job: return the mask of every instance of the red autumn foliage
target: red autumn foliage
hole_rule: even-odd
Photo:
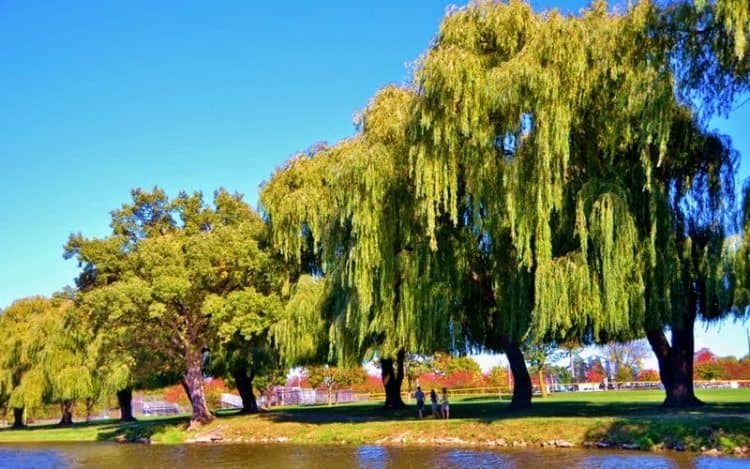
[[[383,386],[381,377],[373,375],[368,375],[363,383],[356,384],[352,385],[352,389],[356,392],[369,393],[383,393]]]
[[[724,358],[719,358],[718,363],[722,370],[722,374],[721,379],[734,380],[745,380],[750,379],[750,357],[746,357],[738,361],[733,357],[726,357]]]
[[[295,376],[290,377],[287,381],[285,385],[288,387],[311,388],[310,382],[308,377],[303,375],[299,377]]]
[[[230,390],[223,379],[219,378],[207,379],[204,384],[204,390],[207,403],[210,408],[215,408],[219,406],[219,401],[222,393],[236,392],[234,390]],[[176,403],[183,408],[190,408],[190,403],[181,384],[177,384],[164,389],[163,394],[163,399],[168,402]]]
[[[588,382],[603,382],[604,376],[604,375],[596,370],[593,369],[586,372],[586,378]]]
[[[644,369],[639,372],[636,377],[636,380],[642,382],[652,382],[660,380],[659,372],[657,370],[649,369]]]
[[[705,363],[711,362],[715,362],[717,358],[715,354],[712,353],[708,348],[702,348],[696,352],[695,351],[694,358],[694,365],[699,365]]]
[[[439,389],[445,387],[451,389],[455,389],[481,387],[488,385],[485,378],[481,373],[477,373],[466,371],[458,371],[445,375],[441,375],[434,373],[426,373],[420,376],[419,381],[423,389]]]

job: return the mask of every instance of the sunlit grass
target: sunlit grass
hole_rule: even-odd
[[[384,411],[380,403],[362,402],[349,404],[281,407],[256,415],[238,415],[230,411],[219,412],[217,419],[197,432],[187,431],[188,416],[144,419],[135,423],[122,425],[112,421],[95,424],[78,424],[72,427],[41,426],[20,430],[0,429],[0,442],[105,441],[109,440],[142,441],[147,437],[152,443],[175,444],[206,435],[216,436],[225,442],[288,442],[303,444],[343,443],[354,444],[488,444],[502,440],[509,444],[518,440],[537,445],[552,440],[566,440],[577,445],[593,441],[604,441],[614,444],[639,444],[643,449],[679,446],[695,450],[703,446],[728,449],[750,444],[750,389],[698,390],[698,396],[708,403],[704,407],[685,410],[667,410],[660,408],[664,393],[657,391],[622,391],[561,393],[535,400],[533,409],[519,412],[508,411],[508,398],[499,399],[495,396],[455,398],[451,401],[451,419],[447,421],[428,417],[418,421],[413,407],[397,411]]]

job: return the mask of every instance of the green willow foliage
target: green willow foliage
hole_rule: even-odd
[[[415,208],[415,199],[405,135],[414,93],[406,89],[390,87],[381,91],[370,104],[362,118],[362,133],[331,148],[326,148],[312,155],[299,155],[278,171],[261,191],[261,202],[267,211],[276,243],[288,257],[300,260],[308,249],[320,254],[323,297],[315,296],[298,309],[288,310],[290,324],[300,324],[300,318],[292,319],[293,314],[314,315],[313,305],[321,302],[323,314],[320,327],[329,327],[329,357],[349,361],[377,348],[383,354],[403,346],[426,352],[445,347],[452,323],[449,280],[451,260],[448,250],[438,256],[430,247],[425,235],[424,222]],[[278,337],[291,337],[291,332],[279,332]],[[300,339],[309,340],[309,335],[299,334]]]
[[[0,315],[0,322],[3,332],[0,342],[0,402],[4,394],[9,408],[35,410],[45,404],[97,398],[93,375],[95,371],[87,361],[86,348],[83,340],[86,331],[78,322],[72,302],[63,299],[36,297],[16,301]]]
[[[260,194],[278,246],[290,257],[300,260],[305,252],[321,255],[323,277],[336,301],[324,318],[332,328],[329,336],[346,355],[370,346],[420,348],[453,345],[466,338],[475,344],[488,343],[487,335],[503,335],[519,340],[530,332],[537,339],[608,341],[641,335],[646,328],[660,327],[685,310],[686,290],[693,278],[707,279],[698,310],[706,318],[715,317],[733,301],[720,252],[709,247],[722,238],[722,227],[733,200],[734,156],[726,139],[707,133],[676,87],[698,92],[703,84],[691,78],[713,58],[713,77],[732,81],[730,92],[706,96],[725,103],[748,82],[741,72],[746,65],[747,5],[733,9],[735,0],[699,5],[638,3],[621,14],[610,13],[601,1],[574,18],[553,11],[536,15],[527,3],[478,1],[447,15],[432,46],[418,63],[413,88],[381,90],[364,112],[359,135],[322,151],[296,157],[276,173]],[[699,48],[707,24],[730,42]],[[697,246],[693,239],[706,230],[714,233]],[[731,48],[732,61],[715,55]]]

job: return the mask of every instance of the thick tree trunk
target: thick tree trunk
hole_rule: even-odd
[[[190,428],[195,429],[213,420],[213,416],[209,412],[205,397],[204,385],[204,381],[201,367],[202,359],[200,351],[189,351],[186,357],[186,371],[181,382],[191,404],[192,412]]]
[[[13,412],[14,422],[12,428],[21,428],[25,427],[24,421],[23,420],[24,412],[24,408],[13,408]]]
[[[502,346],[508,359],[510,365],[514,383],[513,392],[510,408],[514,410],[525,409],[531,408],[532,386],[530,376],[521,350],[519,345],[514,343],[507,338],[502,338]]]
[[[136,420],[133,414],[132,401],[132,389],[129,388],[118,391],[117,394],[118,403],[120,410],[120,422],[132,422],[136,421]]]
[[[647,333],[648,340],[657,358],[661,382],[664,387],[666,396],[662,406],[676,408],[699,406],[704,404],[695,396],[693,382],[693,363],[694,345],[693,330],[692,325],[688,328],[678,329],[672,329],[672,345],[670,346],[663,331],[651,331]]]
[[[401,397],[401,387],[404,376],[404,365],[405,353],[403,349],[397,353],[397,369],[394,370],[393,359],[388,358],[381,359],[381,375],[386,397],[384,408],[388,409],[400,409],[406,407]]]
[[[657,358],[659,368],[660,378],[665,390],[666,398],[662,405],[666,407],[687,407],[704,405],[695,395],[693,382],[694,334],[694,324],[696,317],[696,307],[697,301],[692,289],[688,288],[687,307],[683,314],[673,319],[670,325],[672,338],[671,345],[667,340],[663,330],[646,331],[649,343]]]
[[[241,413],[245,414],[256,413],[258,412],[258,408],[257,401],[253,392],[253,387],[254,373],[252,370],[248,376],[247,370],[237,369],[232,371],[232,374],[235,384],[242,400],[242,408]]]
[[[60,403],[61,412],[62,416],[59,425],[72,425],[73,423],[72,411],[73,411],[73,400],[67,400]]]

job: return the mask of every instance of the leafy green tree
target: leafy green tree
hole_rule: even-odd
[[[633,368],[626,366],[622,366],[617,368],[614,376],[615,381],[620,383],[632,381],[636,375]]]
[[[314,251],[338,304],[324,321],[331,326],[331,348],[344,356],[359,356],[376,347],[389,357],[402,348],[419,353],[473,346],[506,352],[515,379],[513,407],[528,407],[531,402],[530,381],[520,345],[530,333],[535,342],[603,343],[646,336],[659,359],[667,406],[697,404],[692,388],[693,325],[697,318],[713,319],[736,306],[732,277],[721,249],[733,197],[734,155],[726,138],[707,132],[685,98],[693,89],[719,108],[747,86],[746,9],[729,11],[742,0],[661,6],[641,1],[620,14],[611,14],[601,1],[574,18],[554,12],[536,15],[528,4],[479,1],[446,16],[432,45],[419,62],[412,87],[382,89],[362,115],[360,134],[331,148],[295,158],[270,181],[261,194],[278,245],[290,258]],[[401,405],[395,389],[403,375],[385,358],[383,378],[395,386],[387,392],[387,405]],[[665,325],[672,331],[671,344],[664,335]]]
[[[549,374],[559,383],[563,383],[568,384],[572,382],[572,376],[571,372],[569,368],[564,366],[550,366],[548,369]]]
[[[400,394],[406,350],[420,354],[449,349],[455,329],[450,317],[454,310],[448,296],[449,273],[438,266],[451,255],[447,249],[438,256],[430,249],[423,230],[424,222],[416,212],[405,144],[405,120],[412,93],[405,89],[389,88],[382,91],[365,111],[361,126],[363,134],[333,147],[295,157],[262,188],[261,199],[274,235],[274,243],[289,258],[306,268],[310,257],[315,259],[314,268],[305,270],[321,283],[316,289],[320,294],[315,301],[319,309],[303,308],[292,312],[306,315],[304,319],[289,318],[287,323],[306,324],[308,329],[317,325],[325,338],[327,360],[349,366],[366,358],[379,357],[388,409],[404,406]],[[298,339],[306,341],[321,334],[278,333],[279,340]]]
[[[87,336],[84,323],[80,322],[72,301],[67,300],[52,300],[60,303],[60,307],[45,324],[48,329],[43,331],[48,340],[41,352],[41,365],[46,374],[47,390],[47,401],[59,403],[61,411],[60,425],[73,425],[73,409],[76,402],[86,402],[86,417],[90,419],[90,411],[94,402],[101,397],[97,392],[98,388],[97,377],[87,354]]]
[[[4,332],[0,362],[2,369],[3,383],[0,388],[8,391],[8,404],[14,411],[14,427],[23,426],[23,410],[32,410],[48,403],[60,403],[62,417],[59,424],[66,425],[72,424],[74,402],[81,400],[86,401],[95,399],[94,377],[87,362],[81,327],[74,321],[76,317],[72,302],[66,299],[36,297],[17,301],[5,310],[1,318]]]
[[[642,369],[643,362],[650,354],[648,343],[644,341],[631,341],[629,342],[612,342],[602,347],[603,351],[607,357],[611,366],[612,366],[616,381],[632,381],[633,377]]]
[[[44,392],[42,380],[38,378],[37,357],[39,348],[43,347],[43,343],[39,343],[39,329],[38,324],[44,319],[50,306],[47,299],[40,297],[34,297],[16,301],[6,308],[0,316],[0,328],[4,332],[0,337],[0,400],[13,409],[14,421],[14,428],[24,427],[24,410],[42,404]],[[32,375],[26,376],[30,371]]]
[[[411,395],[414,383],[418,381],[419,377],[424,374],[431,372],[434,368],[434,362],[433,357],[425,356],[421,356],[414,354],[407,354],[404,363],[405,375],[407,382],[407,392]]]
[[[563,358],[565,352],[557,347],[555,343],[539,343],[527,342],[524,346],[524,355],[531,366],[536,372],[538,377],[541,395],[547,397],[547,389],[545,381],[545,374],[549,366]]]
[[[323,366],[315,366],[307,368],[307,376],[311,387],[316,390],[322,387],[326,389],[328,398],[328,404],[329,406],[333,404],[332,399],[332,391],[336,384],[337,370],[335,367]]]
[[[359,384],[365,381],[366,375],[362,367],[340,368],[329,366],[315,366],[307,368],[306,373],[310,384],[313,389],[317,389],[322,386],[327,390],[328,405],[333,405],[333,398],[335,390],[349,387],[355,384]]]
[[[116,394],[122,422],[135,421],[132,410],[132,393],[134,387],[164,386],[179,381],[179,365],[181,358],[166,353],[162,347],[154,347],[153,331],[144,326],[143,316],[151,299],[141,283],[135,280],[130,270],[133,256],[127,256],[138,244],[149,236],[159,236],[173,229],[174,220],[169,213],[168,200],[162,190],[155,189],[151,193],[139,190],[133,191],[134,204],[112,213],[113,221],[113,236],[99,239],[88,239],[79,234],[71,235],[65,247],[64,258],[69,259],[75,258],[82,270],[76,281],[78,290],[74,298],[88,328],[88,353],[101,386],[101,395]]]
[[[258,288],[257,279],[267,274],[255,270],[258,266],[257,232],[260,221],[241,201],[240,195],[216,191],[213,206],[206,205],[200,193],[190,195],[183,193],[172,201],[158,188],[149,193],[136,188],[132,193],[133,201],[112,212],[112,234],[106,238],[89,240],[80,235],[72,235],[66,247],[67,257],[77,257],[82,267],[78,282],[86,291],[115,290],[116,295],[107,296],[114,301],[106,305],[108,324],[132,333],[131,323],[144,333],[143,339],[132,335],[134,347],[147,345],[147,349],[168,357],[166,364],[174,367],[170,371],[181,374],[181,380],[192,406],[191,426],[196,426],[210,421],[212,417],[206,404],[203,380],[204,363],[211,345],[219,342],[217,334],[223,334],[224,339],[236,333],[251,340],[258,325],[252,322],[267,315],[253,308],[264,291],[255,296],[252,290]],[[248,323],[226,325],[230,329],[220,330],[212,322],[213,314],[221,315],[234,309],[236,313],[240,308]]]
[[[221,292],[208,295],[203,308],[210,317],[211,334],[219,340],[211,347],[212,354],[219,359],[215,361],[236,386],[243,401],[243,413],[254,413],[259,411],[253,389],[253,382],[256,376],[270,373],[277,367],[279,360],[278,354],[272,347],[270,332],[272,325],[278,321],[282,311],[281,290],[286,281],[285,274],[280,263],[271,253],[265,239],[265,223],[243,203],[236,199],[226,198],[226,194],[219,194],[226,199],[220,202],[225,213],[229,211],[229,205],[233,204],[234,217],[248,226],[248,230],[236,232],[222,240],[224,250],[238,267],[234,284]]]
[[[706,96],[725,105],[733,94],[747,86],[746,61],[741,39],[748,17],[746,10],[729,14],[726,7],[735,1],[716,2],[716,18],[693,22],[646,2],[635,4],[621,15],[609,14],[603,2],[596,2],[579,17],[565,17],[555,12],[539,16],[523,3],[478,2],[445,18],[436,41],[421,62],[416,76],[420,95],[415,105],[414,144],[411,148],[418,197],[424,198],[429,230],[440,233],[439,220],[447,215],[455,225],[469,224],[486,256],[486,311],[495,314],[489,338],[503,336],[495,325],[509,322],[504,334],[516,341],[528,332],[541,340],[600,342],[632,339],[646,333],[659,361],[668,406],[697,404],[692,387],[693,324],[698,317],[711,320],[733,309],[732,283],[727,281],[722,245],[734,195],[733,180],[736,158],[725,138],[708,133],[681,97],[674,94],[675,75],[687,91],[699,77],[702,64],[711,67],[711,80],[723,79],[720,95]],[[694,26],[733,30],[734,57],[725,68],[715,44],[698,49],[678,38],[702,36]],[[521,289],[499,289],[515,277],[512,272],[523,273]],[[499,299],[519,302],[514,309],[497,304]],[[675,51],[685,53],[675,72]],[[503,269],[508,259],[515,264],[510,275]],[[672,331],[671,344],[664,336],[665,325]],[[708,50],[709,62],[700,62]]]
[[[723,371],[722,366],[716,362],[707,362],[696,365],[694,373],[697,378],[703,380],[711,380],[720,379],[724,377],[722,375]]]
[[[487,382],[491,385],[497,387],[502,390],[506,390],[510,388],[509,377],[509,373],[506,367],[496,366],[491,368],[487,376]]]

